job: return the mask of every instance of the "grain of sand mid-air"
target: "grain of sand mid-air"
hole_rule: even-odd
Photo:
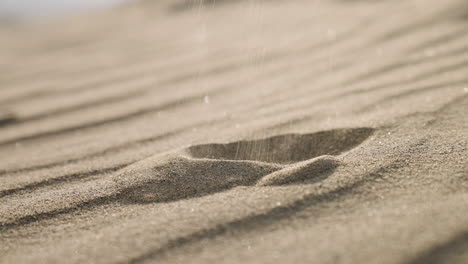
[[[385,264],[468,263],[468,5],[465,0],[395,1],[324,0],[320,1],[145,1],[133,2],[117,7],[39,23],[0,25],[0,263],[381,263]]]

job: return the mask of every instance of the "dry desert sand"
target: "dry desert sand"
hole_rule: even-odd
[[[468,263],[468,5],[465,0],[299,1],[145,1],[38,24],[0,24],[0,263],[380,263],[387,264]]]

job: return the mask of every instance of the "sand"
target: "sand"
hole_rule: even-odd
[[[0,28],[0,250],[0,263],[396,263],[468,263],[468,46],[468,5],[462,0],[436,1],[297,1],[169,1],[141,1],[106,10],[35,24],[3,24]]]

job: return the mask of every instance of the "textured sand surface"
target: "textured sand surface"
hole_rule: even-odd
[[[465,0],[395,1],[324,0],[320,1],[145,1],[67,19],[32,25],[0,24],[0,263],[382,263],[387,264],[468,263],[468,5]]]

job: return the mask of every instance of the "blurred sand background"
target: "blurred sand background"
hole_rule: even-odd
[[[27,19],[14,19],[0,25],[0,263],[422,263],[468,263],[468,5],[465,0],[429,1],[292,0],[156,1],[145,0],[78,13],[49,11],[45,19],[26,14]]]

